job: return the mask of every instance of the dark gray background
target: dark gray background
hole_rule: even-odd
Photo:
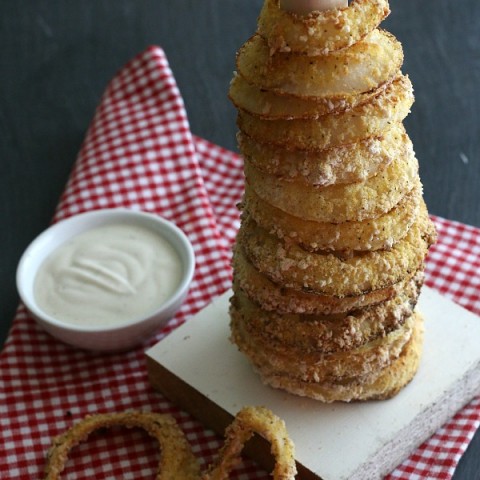
[[[253,32],[262,0],[0,0],[0,221],[0,346],[5,338],[18,301],[14,281],[15,268],[21,254],[28,244],[49,222],[99,98],[112,75],[133,56],[152,44],[161,45],[165,50],[185,101],[192,132],[229,149],[235,149],[235,112],[225,96],[234,66],[235,51]],[[415,88],[416,102],[406,124],[420,162],[426,201],[432,213],[480,227],[479,93],[480,75],[480,1],[474,0],[391,0],[392,15],[383,25],[403,42],[405,53],[404,71],[410,75]],[[480,442],[477,438],[458,470],[455,479],[480,479]]]

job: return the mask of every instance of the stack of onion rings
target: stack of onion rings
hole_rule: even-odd
[[[404,51],[394,36],[376,27],[389,13],[388,0],[352,0],[349,6],[301,15],[281,10],[280,0],[265,0],[258,22],[258,31],[238,50],[236,71],[228,95],[238,111],[238,142],[245,161],[245,194],[241,205],[241,225],[234,250],[234,292],[230,308],[232,340],[249,359],[266,384],[327,402],[391,397],[414,376],[420,358],[423,322],[414,307],[423,278],[424,259],[436,236],[424,202],[414,149],[402,124],[414,101],[412,83],[401,71]]]

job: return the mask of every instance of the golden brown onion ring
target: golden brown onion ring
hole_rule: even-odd
[[[357,142],[370,137],[379,136],[393,123],[403,121],[409,113],[414,100],[413,89],[410,80],[405,76],[400,76],[376,97],[369,102],[345,112],[322,116],[316,119],[274,120],[265,120],[251,115],[244,111],[239,111],[237,120],[240,130],[257,141],[285,147],[301,149],[324,149]]]
[[[406,289],[393,298],[381,303],[347,313],[327,315],[283,314],[264,310],[251,301],[238,285],[238,281],[233,283],[234,295],[231,299],[230,315],[237,317],[244,327],[246,333],[249,337],[257,338],[259,342],[266,342],[275,350],[282,353],[294,353],[301,359],[304,353],[315,352],[329,353],[351,350],[383,337],[401,326],[411,314],[416,304],[420,288],[419,284],[415,282],[409,282]]]
[[[391,247],[405,236],[416,218],[422,198],[422,189],[419,181],[416,186],[392,209],[381,216],[360,222],[353,221],[337,224],[305,220],[291,215],[271,205],[257,196],[247,183],[242,207],[245,212],[252,217],[259,226],[278,237],[298,244],[308,251],[328,250],[335,251],[358,251],[387,249]]]
[[[264,383],[273,387],[285,390],[296,395],[308,397],[327,403],[338,401],[348,402],[359,400],[384,400],[392,397],[411,381],[419,367],[423,342],[423,320],[420,314],[415,313],[415,324],[411,340],[406,344],[403,353],[387,367],[379,372],[376,378],[370,375],[365,378],[359,378],[344,382],[325,382],[321,383],[301,381],[297,378],[279,374],[265,375],[260,371]]]
[[[226,440],[216,461],[202,477],[202,480],[228,480],[230,471],[234,468],[239,461],[239,457],[244,445],[256,432],[270,442],[272,453],[275,457],[276,463],[271,477],[275,480],[294,480],[297,472],[295,462],[295,455],[294,446],[288,435],[284,421],[265,408],[259,407],[244,407],[236,416],[233,422],[226,430]]]
[[[58,480],[64,468],[71,449],[86,439],[90,434],[99,429],[120,426],[131,428],[136,427],[145,430],[149,435],[157,440],[161,449],[158,472],[155,478],[159,480],[228,480],[230,472],[238,461],[244,443],[256,432],[269,441],[276,460],[273,476],[274,480],[294,480],[296,469],[294,454],[294,446],[288,435],[284,422],[265,407],[246,407],[237,413],[232,424],[226,429],[226,441],[215,463],[211,465],[205,473],[200,474],[200,467],[184,435],[171,415],[132,411],[122,413],[100,414],[87,416],[64,433],[54,439],[52,445],[47,454],[47,461],[44,480]]]
[[[300,314],[327,315],[350,312],[357,309],[374,305],[392,298],[408,287],[409,282],[424,283],[423,263],[414,275],[408,275],[396,283],[381,289],[373,290],[357,295],[340,297],[333,295],[324,295],[292,289],[273,282],[265,275],[258,271],[247,259],[241,247],[237,244],[234,249],[233,263],[234,271],[234,280],[245,293],[264,310],[276,312],[280,314],[296,313]]]
[[[242,109],[255,116],[265,119],[282,119],[287,120],[297,118],[317,118],[322,115],[341,112],[351,109],[368,101],[379,94],[390,82],[385,83],[378,87],[367,92],[341,97],[304,98],[292,95],[275,93],[248,83],[241,75],[235,74],[229,88],[229,98],[237,109]]]
[[[314,292],[324,295],[347,296],[359,295],[366,292],[383,288],[398,282],[417,271],[425,258],[429,246],[433,243],[435,236],[433,224],[429,219],[426,210],[422,209],[418,218],[405,237],[390,250],[376,251],[354,255],[348,258],[342,258],[331,253],[310,253],[293,244],[286,244],[256,225],[254,221],[245,217],[238,233],[237,241],[244,250],[246,256],[255,267],[274,282],[285,287],[301,291]]]
[[[141,428],[158,441],[161,450],[160,461],[156,480],[176,479],[189,480],[198,480],[200,475],[200,468],[183,433],[170,415],[132,411],[123,413],[100,414],[89,416],[75,425],[63,434],[54,439],[52,447],[48,450],[45,474],[45,480],[55,480],[59,479],[71,449],[84,440],[93,432],[101,428],[108,428],[116,426],[135,427]]]
[[[326,187],[309,186],[302,182],[292,182],[281,180],[257,170],[245,159],[245,171],[246,181],[257,196],[277,208],[293,216],[306,220],[329,223],[341,223],[351,221],[361,221],[381,216],[388,212],[397,205],[412,188],[418,184],[418,162],[412,152],[399,157],[375,176],[364,181],[345,185],[333,185]]]
[[[306,98],[315,97],[317,101],[321,98],[328,98],[333,101],[370,91],[384,84],[397,75],[403,63],[403,53],[401,45],[391,34],[380,30],[374,30],[362,41],[348,49],[323,57],[310,57],[297,54],[280,53],[270,57],[269,48],[264,39],[258,35],[254,36],[242,46],[237,55],[237,71],[250,84],[281,94],[290,94]]]
[[[342,351],[326,354],[314,352],[303,352],[299,357],[298,350],[285,348],[281,350],[270,344],[269,340],[250,335],[240,317],[232,314],[230,325],[232,341],[236,344],[240,351],[246,355],[263,375],[286,375],[305,382],[315,382],[334,381],[340,379],[344,380],[371,375],[376,376],[380,370],[391,364],[393,360],[399,357],[405,345],[411,337],[413,325],[413,314],[408,318],[404,324],[391,332],[383,338],[379,338],[358,348],[346,351]]]
[[[280,6],[279,0],[266,0],[260,15],[258,23],[258,32],[267,39],[272,54],[277,51],[286,52],[292,51],[304,53],[308,55],[323,55],[349,46],[356,43],[377,27],[383,19],[387,17],[390,12],[387,0],[352,0],[348,8],[331,10],[322,12],[313,12],[306,16],[296,15],[283,10]]]
[[[302,150],[281,148],[276,146],[258,142],[239,132],[238,137],[239,147],[244,157],[259,170],[285,180],[301,180],[312,185],[325,186],[336,184],[345,184],[363,181],[372,176],[382,167],[386,166],[395,158],[402,154],[402,149],[407,148],[408,152],[414,150],[401,122],[395,123],[382,133],[381,137],[371,137],[367,139],[353,144],[322,150]]]
[[[237,244],[234,250],[233,264],[234,270],[234,280],[239,286],[252,300],[260,305],[263,310],[274,311],[280,314],[296,313],[301,314],[326,315],[350,312],[354,310],[374,305],[392,298],[408,287],[409,283],[423,284],[424,276],[422,264],[417,272],[412,275],[408,275],[395,284],[379,289],[363,293],[359,295],[339,297],[333,295],[329,296],[296,290],[274,283],[266,276],[257,270],[246,258],[242,248]]]

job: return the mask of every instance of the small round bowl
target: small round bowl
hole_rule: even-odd
[[[108,352],[127,350],[137,346],[166,324],[178,310],[186,298],[195,268],[195,258],[193,248],[185,234],[172,223],[158,216],[148,213],[124,209],[106,209],[80,214],[55,224],[43,232],[29,245],[19,261],[16,276],[17,288],[22,301],[30,313],[45,330],[58,339],[73,346],[88,350]],[[37,304],[34,293],[34,281],[39,268],[47,257],[68,240],[93,228],[118,223],[135,225],[150,229],[169,242],[177,252],[183,268],[183,274],[178,286],[171,296],[152,313],[140,318],[133,318],[113,326],[84,326],[67,323],[44,312]]]

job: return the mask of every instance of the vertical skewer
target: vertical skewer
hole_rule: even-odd
[[[280,5],[282,9],[287,11],[301,15],[305,15],[313,11],[321,11],[338,8],[343,8],[348,7],[348,0],[280,0]]]

